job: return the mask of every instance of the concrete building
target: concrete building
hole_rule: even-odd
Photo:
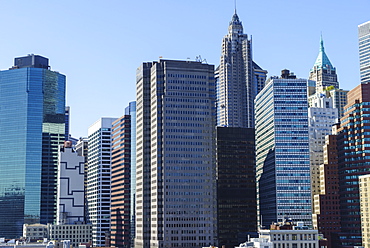
[[[161,60],[153,63],[144,63],[137,71],[137,168],[136,224],[135,247],[199,247],[216,244],[216,184],[214,179],[216,175],[215,138],[215,93],[214,66],[198,62],[188,61]]]
[[[59,145],[64,143],[65,135],[65,76],[57,72],[50,70],[49,60],[41,56],[32,54],[24,57],[15,58],[14,66],[8,70],[0,71],[0,119],[3,120],[0,125],[0,136],[2,140],[0,147],[0,173],[2,177],[0,181],[0,231],[1,237],[10,238],[19,238],[22,234],[23,224],[40,223],[44,224],[55,221],[56,215],[56,200],[58,153]]]
[[[370,21],[368,21],[358,26],[359,49],[360,71],[361,82],[362,84],[366,83],[370,83]]]
[[[92,234],[93,226],[90,224],[85,224],[63,225],[59,225],[49,224],[47,225],[48,231],[48,239],[51,240],[61,242],[64,240],[70,240],[70,245],[74,248],[78,248],[80,244],[92,243]]]
[[[260,226],[267,226],[271,223],[277,220],[280,222],[285,218],[291,218],[298,221],[302,221],[307,225],[311,225],[311,202],[310,167],[308,118],[308,104],[307,95],[308,79],[297,79],[295,75],[290,73],[289,70],[282,70],[282,77],[272,77],[266,82],[266,86],[263,89],[257,96],[255,101],[256,119],[256,169],[257,191],[258,213],[259,222]]]
[[[321,88],[325,88],[331,86],[332,86],[337,89],[339,88],[339,84],[337,78],[336,69],[331,63],[325,52],[324,47],[324,45],[322,37],[321,37],[319,53],[314,65],[310,72],[309,79],[315,81],[316,81],[316,87]]]
[[[217,126],[254,128],[254,99],[259,90],[263,88],[266,78],[267,71],[260,68],[252,59],[252,41],[247,34],[243,34],[243,26],[235,10],[235,12],[229,24],[228,33],[222,40],[222,50],[221,54],[220,65],[217,69],[216,75],[217,83]]]
[[[93,226],[92,229],[92,245],[96,247],[107,246],[106,241],[109,242],[105,237],[109,237],[110,228],[110,224],[111,182],[111,147],[112,139],[111,141],[112,123],[118,118],[108,118],[102,117],[88,128],[88,140],[89,144],[88,151],[87,195],[88,205],[89,219]]]
[[[320,193],[320,165],[324,164],[323,151],[323,147],[325,143],[325,136],[332,133],[332,126],[338,122],[338,111],[333,105],[333,99],[321,93],[315,93],[309,97],[311,106],[308,108],[309,130],[310,156],[311,180],[311,185],[312,197],[315,195]]]
[[[72,147],[72,141],[65,141],[63,145],[60,146],[58,166],[58,177],[57,200],[57,213],[56,224],[84,224],[85,222],[84,215],[85,217],[85,206],[84,201],[85,197],[84,192],[84,156],[78,156],[77,152]]]
[[[41,224],[24,224],[23,227],[23,235],[22,237],[28,242],[36,241],[39,240],[43,240],[48,237],[48,230],[47,225]]]
[[[370,202],[370,198],[369,200],[370,192],[370,174],[367,175],[359,176],[359,180],[360,202],[361,219],[362,237],[362,246],[365,248],[369,248],[370,246],[370,220],[369,222],[370,214],[369,208]]]
[[[131,246],[130,242],[131,240],[130,222],[131,218],[131,173],[130,175],[131,167],[131,115],[124,115],[112,123],[112,149],[111,182],[111,236],[110,238],[112,246],[121,248],[125,247],[127,248]]]
[[[289,221],[285,221],[284,223],[272,224],[269,229],[263,229],[259,230],[260,235],[259,237],[267,240],[273,243],[273,248],[319,248],[318,235],[318,231],[310,228],[302,223],[304,222],[297,222],[297,225],[295,225]]]
[[[218,243],[219,247],[232,248],[245,241],[248,234],[257,233],[257,212],[256,193],[255,170],[255,139],[254,128],[222,127],[217,127],[217,217]]]

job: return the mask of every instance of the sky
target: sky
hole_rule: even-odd
[[[71,135],[76,138],[87,136],[88,127],[101,117],[121,117],[128,103],[135,100],[136,70],[143,62],[156,61],[160,58],[182,60],[195,60],[198,55],[209,64],[218,65],[221,51],[221,40],[227,32],[228,26],[235,9],[234,0],[110,0],[101,1],[89,0],[65,0],[61,1],[33,0],[0,0],[0,70],[6,70],[13,65],[14,58],[33,53],[47,57],[52,70],[59,72],[67,76],[67,104],[71,109]],[[370,20],[370,0],[325,0],[298,1],[294,0],[236,0],[236,11],[243,24],[244,31],[253,41],[253,60],[263,68],[269,72],[268,76],[280,75],[281,69],[288,69],[293,72],[300,78],[307,78],[319,52],[320,37],[322,33],[326,53],[337,71],[340,88],[350,90],[360,83],[359,74],[357,26]]]

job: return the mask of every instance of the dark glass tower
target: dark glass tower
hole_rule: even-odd
[[[2,175],[0,182],[0,234],[6,238],[14,238],[22,235],[22,224],[27,223],[52,223],[56,216],[56,190],[58,146],[64,141],[65,121],[65,75],[49,70],[48,59],[37,55],[29,55],[15,59],[15,66],[8,70],[0,72],[0,136],[2,140],[0,147],[0,175]]]
[[[257,233],[257,211],[256,192],[255,169],[255,140],[254,128],[221,127],[217,127],[217,201],[218,239],[219,247],[223,246],[233,248],[245,241],[248,234]]]

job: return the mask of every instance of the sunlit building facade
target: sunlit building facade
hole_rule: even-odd
[[[56,215],[56,197],[58,154],[58,146],[64,142],[65,134],[65,75],[50,70],[48,59],[38,55],[32,54],[24,57],[15,58],[15,64],[10,70],[0,71],[0,136],[2,140],[0,147],[1,152],[0,167],[0,173],[3,177],[0,181],[0,236],[8,238],[13,238],[22,236],[22,225],[25,224],[54,222]]]

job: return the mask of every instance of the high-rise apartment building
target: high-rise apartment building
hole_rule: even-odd
[[[348,90],[338,89],[332,89],[326,91],[326,95],[332,98],[333,100],[333,106],[338,109],[338,122],[339,124],[339,119],[343,117],[344,113],[344,107],[347,103],[347,96]]]
[[[266,85],[257,96],[255,101],[256,119],[256,164],[258,213],[259,224],[263,226],[267,226],[274,222],[281,222],[286,218],[290,218],[296,221],[303,221],[306,225],[311,225],[311,199],[310,176],[309,134],[308,125],[308,105],[307,94],[308,80],[304,79],[298,79],[287,70],[283,70],[281,78],[275,77],[270,78],[266,83]]]
[[[361,83],[370,83],[370,21],[368,21],[358,26],[359,49],[360,71]]]
[[[111,138],[112,128],[112,124],[117,118],[108,118],[102,117],[88,128],[88,161],[87,184],[87,198],[88,204],[89,220],[93,226],[92,229],[92,238],[93,240],[92,245],[97,247],[108,246],[106,237],[110,236],[110,222],[111,184],[111,148],[112,142]]]
[[[136,208],[135,201],[136,203],[136,101],[133,101],[129,103],[129,104],[125,109],[125,115],[130,115],[131,121],[131,130],[130,134],[131,142],[131,149],[130,151],[131,155],[131,159],[130,164],[131,162],[130,171],[130,192],[131,196],[130,203],[130,233],[131,231],[130,239],[130,243],[131,247],[134,247],[135,230]]]
[[[131,172],[131,128],[132,124],[130,115],[124,115],[112,123],[112,155],[111,178],[111,236],[110,238],[112,246],[121,248],[126,247],[130,247],[131,235],[130,229],[131,205]]]
[[[325,52],[324,47],[323,39],[321,38],[320,44],[320,48],[318,56],[312,69],[311,68],[309,79],[315,81],[316,81],[316,87],[319,88],[325,88],[331,86],[333,86],[338,89],[339,88],[339,84],[337,78],[336,69],[331,63]]]
[[[65,141],[63,145],[60,146],[58,169],[57,205],[57,224],[85,224],[85,205],[84,198],[85,200],[84,191],[84,157],[78,155],[76,151],[72,147],[72,141]]]
[[[339,235],[342,247],[346,247],[361,246],[362,239],[361,234],[360,196],[359,189],[359,176],[369,174],[370,152],[370,132],[368,131],[370,127],[370,83],[367,84],[363,83],[348,92],[348,103],[345,107],[345,112],[338,129],[337,141],[338,159],[339,188],[340,202],[341,226],[341,232]]]
[[[215,145],[215,91],[214,66],[198,62],[188,61],[161,60],[153,63],[144,63],[137,71],[137,138],[136,227],[135,247],[202,247],[216,243],[216,220]]]
[[[22,224],[54,222],[56,215],[56,195],[57,181],[58,147],[64,142],[65,120],[65,76],[57,72],[51,71],[47,58],[37,55],[29,55],[24,57],[15,58],[15,64],[10,70],[0,71],[0,136],[2,140],[0,147],[1,152],[0,167],[0,173],[3,177],[0,181],[0,236],[8,238],[14,238],[22,235]]]
[[[250,128],[254,127],[254,99],[258,92],[263,88],[266,78],[267,71],[260,68],[252,59],[252,40],[248,38],[248,35],[243,33],[243,26],[238,16],[235,12],[229,24],[228,33],[223,39],[222,44],[222,50],[220,64],[216,71],[217,89],[217,126],[241,127]]]
[[[257,233],[257,218],[255,168],[255,139],[254,128],[222,127],[217,127],[217,215],[218,247],[225,246],[225,248],[233,248],[241,243],[245,241],[246,237],[252,233]]]

